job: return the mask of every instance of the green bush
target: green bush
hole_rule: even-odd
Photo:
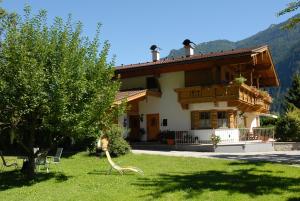
[[[107,131],[106,131],[105,135],[108,137],[109,141],[108,149],[110,153],[112,156],[116,156],[125,155],[126,153],[130,152],[130,147],[128,143],[122,138],[123,130],[120,126],[116,125],[114,125]]]
[[[278,119],[269,117],[262,117],[264,116],[260,117],[260,126],[263,127],[272,127],[276,126]]]
[[[276,134],[275,136],[278,140],[283,141],[300,141],[300,109],[294,109],[290,111],[289,111],[283,116],[278,119],[276,126]]]

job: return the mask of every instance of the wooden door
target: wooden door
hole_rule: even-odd
[[[150,141],[154,141],[159,140],[160,125],[159,120],[159,114],[147,114],[147,140]]]
[[[139,130],[140,132],[140,119],[139,115],[130,115],[129,118],[129,129],[130,127],[129,140],[132,141],[138,141],[140,137]]]

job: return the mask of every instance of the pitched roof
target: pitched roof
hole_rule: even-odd
[[[227,51],[216,52],[212,52],[207,54],[196,54],[192,56],[188,57],[184,56],[176,58],[167,58],[163,59],[153,62],[147,62],[134,64],[124,65],[119,66],[115,67],[116,71],[120,71],[128,69],[138,68],[148,66],[159,65],[186,61],[199,60],[214,59],[217,57],[222,57],[238,55],[249,54],[253,53],[256,50],[267,46],[260,46],[258,47],[247,48],[239,49],[234,49]]]
[[[137,90],[121,91],[117,92],[117,94],[115,100],[116,101],[121,101],[125,99],[126,98],[132,97],[138,95],[146,93],[147,90],[145,89],[141,90]]]
[[[117,104],[121,104],[123,100],[124,101],[128,102],[131,101],[147,96],[147,95],[159,97],[161,96],[161,93],[159,92],[153,91],[146,89],[142,89],[140,90],[133,90],[121,91],[117,92],[114,103]]]

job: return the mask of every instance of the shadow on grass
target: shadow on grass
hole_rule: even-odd
[[[286,201],[300,201],[300,197],[291,197],[293,198],[288,198],[288,200]]]
[[[262,167],[268,164],[279,164],[276,162],[272,162],[256,161],[251,161],[242,160],[238,161],[234,161],[229,163],[229,165],[240,166],[243,168],[248,166],[249,168],[249,166]],[[284,173],[284,171],[280,170],[281,171],[267,170],[261,170],[260,168],[259,172],[262,173],[262,172],[269,173]]]
[[[267,162],[266,161],[275,163],[292,164],[300,164],[300,155],[295,155],[280,153],[276,153],[278,154],[255,154],[251,155],[229,154],[223,154],[211,155],[211,157],[223,159],[243,160],[254,162],[255,162],[258,164],[263,164],[263,162]]]
[[[205,191],[226,191],[228,195],[235,194],[245,194],[254,198],[261,195],[272,194],[280,195],[288,192],[297,194],[300,190],[300,178],[291,178],[271,175],[271,174],[263,172],[254,168],[242,169],[231,171],[212,171],[214,170],[190,173],[186,173],[180,172],[181,173],[159,174],[159,178],[141,178],[134,184],[140,188],[147,190],[151,189],[151,193],[147,195],[153,197],[153,199],[158,199],[169,193],[173,193],[177,191],[182,191],[186,192],[186,199],[190,199],[198,196]],[[299,199],[296,197],[289,200],[292,201]]]
[[[94,170],[92,171],[87,173],[87,174],[92,175],[108,175],[108,171],[100,170]]]
[[[70,176],[66,176],[65,174],[61,173],[37,173],[35,178],[34,180],[30,180],[26,179],[24,175],[19,171],[15,170],[17,171],[9,171],[0,173],[0,192],[3,191],[13,188],[16,188],[26,186],[31,186],[37,183],[43,182],[54,178],[56,182],[60,183],[66,181],[72,177]]]

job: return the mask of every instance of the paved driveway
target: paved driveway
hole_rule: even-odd
[[[132,152],[136,154],[148,154],[157,155],[176,156],[185,157],[206,158],[214,158],[232,160],[240,160],[257,161],[261,161],[276,162],[288,164],[295,165],[300,167],[300,151],[280,151],[266,152],[232,153],[225,153],[203,152],[198,152],[176,151],[158,151],[138,150],[133,150]]]

